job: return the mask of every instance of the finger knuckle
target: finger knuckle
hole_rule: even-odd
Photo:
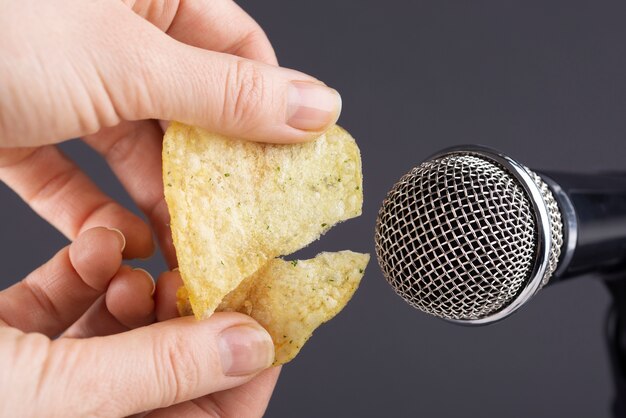
[[[155,345],[157,352],[154,357],[157,361],[156,368],[156,375],[160,382],[160,386],[162,389],[164,403],[169,404],[173,404],[190,398],[194,388],[197,387],[200,381],[200,365],[197,358],[197,354],[190,345],[188,340],[179,334],[173,334],[161,339],[161,341]]]
[[[258,52],[262,52],[263,50],[270,49],[271,51],[271,45],[265,33],[260,26],[258,26],[255,22],[250,29],[238,40],[234,46],[233,54],[238,55],[248,49],[252,50],[253,49],[258,50]]]
[[[266,87],[264,78],[262,72],[256,64],[250,61],[239,59],[232,64],[227,73],[226,94],[224,102],[224,115],[227,120],[237,128],[252,128],[257,117],[262,111],[263,100],[266,93]]]
[[[109,161],[114,162],[120,165],[130,160],[134,156],[141,152],[142,152],[140,137],[141,132],[140,132],[136,124],[129,124],[126,129],[115,132],[117,135],[111,137],[113,138],[102,150],[104,157]]]

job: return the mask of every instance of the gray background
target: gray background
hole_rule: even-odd
[[[342,92],[344,107],[340,123],[357,138],[363,153],[366,198],[363,217],[338,226],[304,252],[308,256],[323,250],[353,249],[373,253],[373,230],[377,210],[389,187],[404,173],[437,149],[460,143],[480,143],[497,147],[533,167],[583,171],[624,168],[626,121],[626,3],[618,1],[455,1],[265,0],[239,2],[266,30],[283,65],[311,73]],[[609,296],[602,284],[591,276],[545,289],[520,313],[498,324],[481,328],[462,328],[421,314],[402,302],[385,282],[375,261],[371,262],[359,292],[343,313],[317,331],[295,362],[286,366],[268,411],[269,417],[419,417],[608,417],[614,391],[603,331]],[[3,255],[2,284],[7,286],[50,257],[66,240],[36,216],[4,186],[0,185],[2,224],[0,251]],[[107,192],[132,207],[128,198],[100,159],[80,143],[63,145]],[[155,258],[146,264],[156,274],[164,264]]]

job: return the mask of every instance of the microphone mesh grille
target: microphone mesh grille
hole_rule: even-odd
[[[379,213],[376,228],[376,251],[379,263],[387,280],[398,294],[413,306],[425,312],[442,318],[459,320],[478,319],[498,311],[514,299],[529,279],[533,268],[537,235],[533,207],[524,190],[510,174],[496,164],[472,155],[455,154],[423,163],[404,176],[389,193]]]

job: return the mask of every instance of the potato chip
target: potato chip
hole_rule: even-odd
[[[184,285],[177,289],[176,296],[176,303],[178,312],[181,317],[194,315],[192,308],[189,301],[189,295],[187,290]]]
[[[170,211],[172,235],[177,252],[180,272],[188,292],[193,311],[199,319],[209,317],[225,296],[237,287],[243,279],[250,276],[273,258],[291,253],[310,243],[338,222],[360,215],[363,197],[360,153],[355,141],[345,130],[335,126],[315,140],[307,143],[282,145],[257,143],[231,139],[178,123],[172,123],[166,133],[163,145],[163,162],[165,197]]]
[[[288,261],[280,259],[273,259],[253,275],[244,280],[237,289],[230,293],[219,306],[218,311],[235,311],[247,314],[259,322],[270,334],[275,346],[275,358],[274,365],[283,364],[294,358],[318,326],[334,317],[349,301],[359,284],[369,259],[369,255],[345,251],[333,253],[322,253],[310,260],[298,260]],[[182,315],[191,315],[190,307],[183,287],[177,292],[179,310]]]

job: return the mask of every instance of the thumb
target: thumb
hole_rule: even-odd
[[[269,65],[226,54],[200,49],[183,44],[168,37],[160,37],[157,48],[145,48],[132,52],[145,55],[145,59],[133,60],[139,66],[136,80],[142,84],[138,89],[149,93],[139,96],[143,99],[132,119],[158,119],[175,120],[199,126],[224,135],[266,142],[295,142],[314,138],[337,121],[341,108],[341,99],[338,93],[312,77],[296,71]],[[137,97],[122,99],[127,103],[137,103]]]
[[[48,382],[39,382],[40,392],[49,395],[51,402],[62,402],[58,407],[81,416],[125,416],[143,411],[167,406],[240,385],[250,380],[257,373],[270,366],[274,358],[273,344],[269,335],[264,329],[249,317],[234,313],[219,313],[204,321],[197,321],[191,317],[175,319],[116,335],[85,340],[58,340],[53,343],[44,376],[49,376]],[[60,383],[60,376],[67,377],[67,382]]]

